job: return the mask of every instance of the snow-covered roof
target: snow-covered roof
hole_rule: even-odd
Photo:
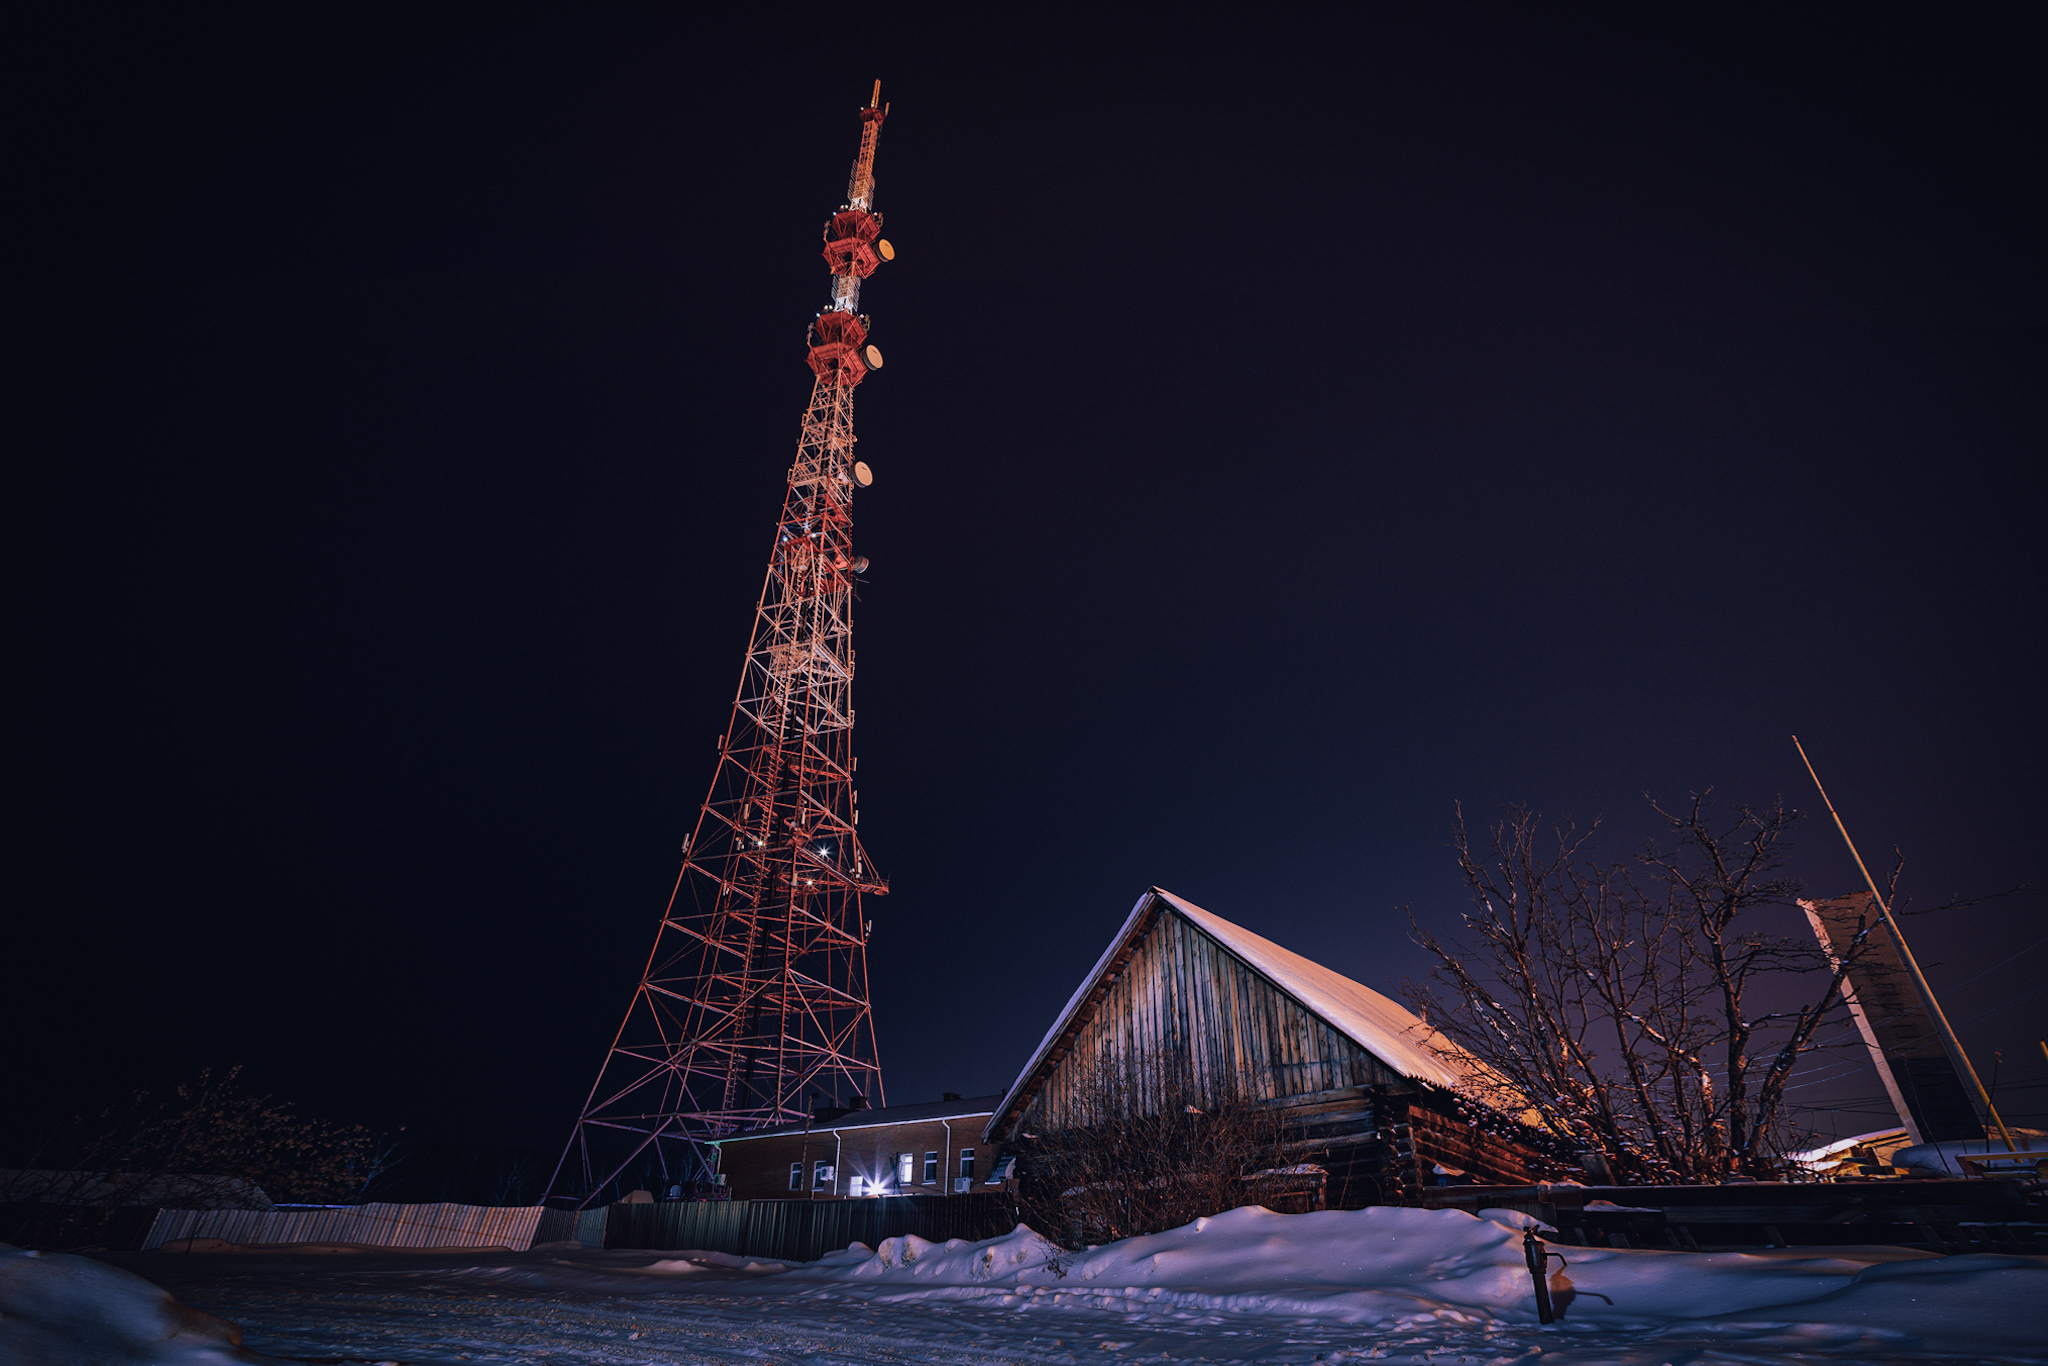
[[[1476,1079],[1472,1069],[1459,1067],[1442,1055],[1445,1050],[1456,1054],[1455,1047],[1397,1002],[1324,966],[1307,959],[1159,888],[1154,892],[1296,1000],[1404,1076],[1453,1090]]]
[[[1897,1125],[1891,1127],[1850,1136],[1807,1150],[1785,1154],[1789,1160],[1804,1165],[1823,1164],[1855,1147],[1869,1145],[1879,1145],[1895,1140],[1905,1140],[1908,1131]]]
[[[1134,939],[1147,932],[1160,908],[1172,908],[1303,1006],[1405,1077],[1449,1089],[1485,1093],[1499,1090],[1498,1084],[1488,1085],[1482,1066],[1412,1013],[1389,998],[1322,965],[1315,963],[1157,886],[1141,896],[1117,934],[1066,1004],[997,1109],[990,1128],[1007,1118],[1018,1097],[1062,1035],[1066,1033],[1112,963]]]

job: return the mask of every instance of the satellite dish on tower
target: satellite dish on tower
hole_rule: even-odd
[[[896,252],[892,245],[887,239],[877,239],[876,247],[883,261],[894,261]]]
[[[864,350],[864,356],[870,368],[879,370],[883,365],[883,355],[875,345],[869,343]]]
[[[862,461],[855,461],[852,470],[855,481],[862,487],[869,487],[873,481],[872,470]]]

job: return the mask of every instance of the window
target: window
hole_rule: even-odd
[[[817,1161],[814,1168],[813,1190],[830,1189],[834,1183],[835,1175],[834,1167],[823,1161]]]
[[[973,1175],[975,1159],[975,1148],[964,1148],[960,1150],[958,1176],[971,1179]]]
[[[788,1189],[792,1191],[798,1191],[802,1189],[803,1163],[800,1161],[790,1164]]]
[[[922,1180],[923,1184],[934,1184],[938,1178],[939,1160],[940,1154],[934,1151],[924,1153]]]
[[[849,1178],[849,1196],[856,1199],[863,1198],[867,1192],[865,1179],[858,1176]]]
[[[915,1154],[908,1152],[896,1154],[895,1161],[896,1180],[899,1187],[911,1186],[915,1179]]]

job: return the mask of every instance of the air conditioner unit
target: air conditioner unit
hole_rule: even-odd
[[[970,1191],[973,1180],[969,1177],[955,1177],[952,1182],[951,1189],[953,1193],[966,1193]]]

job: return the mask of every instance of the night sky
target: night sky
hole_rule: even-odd
[[[1455,802],[1481,822],[1510,802],[1606,823],[1614,859],[1653,833],[1644,793],[1810,807],[1794,869],[1824,896],[1858,885],[1788,739],[1798,732],[1874,863],[1903,848],[1909,905],[2026,886],[2021,893],[1908,923],[2010,1120],[2048,1115],[2040,547],[2044,343],[2042,29],[1956,10],[1664,14],[1460,6],[1365,8],[1341,25],[1110,23],[1098,12],[903,18],[837,8],[718,33],[679,9],[502,8],[485,19],[442,8],[74,18],[10,44],[35,72],[11,129],[19,170],[13,510],[24,600],[4,1016],[14,1096],[46,1108],[229,1064],[311,1113],[434,1137],[558,1148],[631,994],[724,728],[810,376],[803,333],[828,296],[818,226],[841,199],[870,81],[885,83],[877,199],[898,252],[862,295],[888,366],[859,390],[858,548],[874,560],[856,613],[863,837],[894,893],[872,904],[874,1005],[891,1101],[1003,1090],[1139,893],[1154,883],[1385,991],[1425,968],[1406,916],[1447,925],[1464,898],[1448,843]],[[1888,1121],[1870,1075],[1819,1088],[1821,1128],[1850,1134]]]

